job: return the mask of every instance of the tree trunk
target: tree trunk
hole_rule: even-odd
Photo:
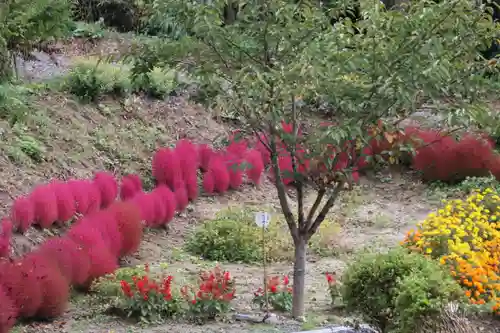
[[[8,81],[12,78],[13,73],[10,54],[7,49],[3,48],[1,44],[0,46],[0,83],[2,83]]]
[[[306,262],[307,244],[306,235],[299,234],[298,238],[295,242],[295,250],[293,282],[293,300],[292,315],[295,319],[299,319],[303,317],[305,313],[304,305],[305,301],[305,278]]]

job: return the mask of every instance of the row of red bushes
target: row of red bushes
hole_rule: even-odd
[[[137,206],[130,202],[115,202],[105,209],[91,213],[79,219],[69,230],[65,236],[48,239],[34,251],[21,258],[12,261],[6,260],[0,262],[0,333],[8,332],[18,319],[51,319],[60,315],[66,310],[69,298],[70,286],[87,290],[94,279],[113,272],[118,266],[118,258],[131,254],[138,249],[142,236],[143,228],[141,222],[140,212]]]
[[[136,251],[142,238],[143,226],[156,227],[170,222],[177,211],[184,210],[190,200],[195,200],[198,194],[197,172],[199,168],[204,172],[203,187],[207,193],[222,193],[231,188],[237,188],[242,184],[244,173],[252,182],[259,183],[264,167],[259,153],[251,149],[244,143],[234,142],[224,151],[216,151],[206,145],[196,146],[186,140],[181,140],[174,149],[159,149],[153,159],[153,174],[157,183],[155,189],[149,193],[143,192],[140,178],[134,174],[123,177],[119,188],[116,180],[110,173],[98,172],[92,180],[74,180],[66,182],[55,181],[38,187],[28,196],[17,199],[12,208],[11,221],[6,219],[1,224],[0,248],[7,257],[12,228],[23,232],[34,223],[46,228],[57,222],[65,222],[75,217],[80,216],[64,236],[48,239],[34,251],[21,258],[0,261],[0,333],[8,332],[18,319],[49,319],[61,315],[67,307],[70,287],[87,290],[94,279],[114,271],[118,266],[118,259]],[[245,167],[244,163],[250,162],[258,167]],[[122,202],[115,201],[119,191]]]
[[[409,164],[414,170],[419,171],[423,180],[428,181],[456,182],[463,180],[467,177],[479,177],[491,174],[500,180],[500,157],[495,150],[495,144],[488,136],[478,133],[470,133],[454,136],[445,131],[432,129],[424,129],[416,127],[407,127],[400,131],[384,132],[384,125],[380,123],[374,128],[370,129],[371,137],[368,141],[368,145],[357,152],[354,141],[345,143],[344,148],[340,150],[336,147],[329,147],[326,155],[332,161],[336,158],[335,163],[330,167],[334,171],[340,171],[348,169],[355,181],[358,177],[358,171],[368,168],[372,165],[375,155],[387,160],[392,156],[399,157],[401,163]],[[278,161],[284,183],[289,185],[292,181],[292,160],[282,141],[276,138],[277,147],[279,152]],[[307,148],[297,144],[295,149],[299,162],[298,173],[310,173],[312,165],[306,157]],[[263,160],[266,164],[270,163],[270,154],[266,146],[267,139],[262,135],[257,142],[256,148],[262,155]],[[283,131],[290,134],[293,130],[289,124],[283,123]],[[326,172],[325,161],[319,164],[315,163],[314,167]],[[404,146],[412,147],[413,151],[401,154],[400,149]],[[325,122],[326,127],[333,125]]]

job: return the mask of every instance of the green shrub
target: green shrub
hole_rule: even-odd
[[[149,16],[151,15],[152,4],[152,0],[73,0],[73,16],[75,20],[80,21],[95,22],[101,19],[106,26],[114,28],[120,32],[139,32]]]
[[[216,261],[239,262],[252,263],[262,259],[262,247],[259,235],[260,230],[255,226],[250,224],[241,212],[229,210],[226,214],[220,214],[213,220],[205,222],[201,227],[199,227],[188,241],[186,246],[188,251],[196,255],[201,255],[204,259]]]
[[[13,125],[19,121],[22,121],[26,117],[29,110],[29,99],[32,92],[31,90],[21,85],[5,84],[0,85],[0,119],[8,120],[10,124]]]
[[[459,183],[451,185],[440,182],[434,182],[429,186],[428,191],[429,197],[437,201],[449,198],[455,198],[460,197],[471,194],[475,190],[484,190],[490,188],[498,192],[500,191],[500,182],[493,176],[491,175],[487,177],[468,177],[464,180]]]
[[[206,222],[197,228],[187,243],[187,250],[193,254],[202,256],[207,259],[234,262],[250,262],[261,261],[263,256],[262,239],[262,230],[255,225],[255,212],[267,208],[255,207],[242,209],[235,207],[219,212],[215,218]],[[288,226],[281,213],[271,210],[272,217],[271,223],[266,232],[266,255],[268,260],[272,261],[293,260],[294,254],[294,246],[293,241],[289,236]],[[336,246],[340,229],[339,225],[335,221],[327,219],[322,224],[319,231],[310,239],[309,246],[310,252],[320,256],[328,256],[336,254],[338,249]]]
[[[38,163],[43,162],[45,149],[41,143],[36,139],[28,135],[23,135],[17,139],[16,147],[22,152],[30,158],[33,162]]]
[[[74,28],[72,32],[72,36],[76,38],[80,38],[87,39],[92,41],[101,40],[104,36],[104,27],[101,20],[95,23],[76,22]]]
[[[133,85],[135,91],[140,91],[145,93],[149,96],[156,98],[161,99],[168,95],[175,89],[176,85],[176,76],[175,71],[171,70],[170,71],[166,71],[160,68],[156,67],[149,72],[145,74],[138,76],[134,81]]]
[[[118,64],[114,64],[98,61],[85,60],[78,63],[71,70],[67,76],[63,84],[64,89],[86,102],[95,102],[101,97],[105,95],[123,96],[131,91],[130,72],[126,66]]]
[[[94,281],[91,287],[91,291],[96,293],[99,296],[103,298],[111,298],[120,296],[122,292],[121,289],[121,281],[123,280],[130,284],[133,283],[133,276],[143,276],[146,272],[144,265],[139,265],[134,267],[126,267],[117,269],[114,273],[106,275]]]
[[[9,81],[13,73],[10,67],[10,59],[11,53],[29,54],[33,49],[42,47],[47,43],[67,36],[71,28],[70,9],[70,4],[68,0],[39,0],[35,1],[27,0],[8,0],[2,2],[0,10],[0,47],[0,82]]]
[[[463,298],[463,293],[457,283],[443,270],[439,264],[419,254],[409,253],[399,248],[383,254],[365,254],[349,265],[343,277],[342,296],[348,310],[359,312],[370,323],[379,327],[382,332],[414,333],[421,320],[427,320],[439,314],[446,303]]]

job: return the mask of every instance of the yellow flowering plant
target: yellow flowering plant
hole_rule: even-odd
[[[464,289],[466,295],[472,304],[483,305],[491,305],[494,313],[500,314],[500,196],[489,188],[482,191],[475,191],[465,200],[456,200],[444,201],[445,205],[435,213],[430,213],[425,220],[418,224],[416,230],[410,230],[401,245],[437,260],[442,264],[450,268],[452,276],[454,276]]]

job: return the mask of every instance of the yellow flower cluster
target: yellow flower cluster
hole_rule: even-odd
[[[432,213],[413,230],[408,233],[402,245],[406,247],[425,254],[440,261],[441,264],[450,267],[452,275],[456,278],[465,289],[465,293],[473,304],[492,304],[494,313],[500,314],[500,196],[491,189],[487,189],[482,192],[477,191],[470,195],[465,201],[459,200],[445,201],[445,206],[436,213]]]

